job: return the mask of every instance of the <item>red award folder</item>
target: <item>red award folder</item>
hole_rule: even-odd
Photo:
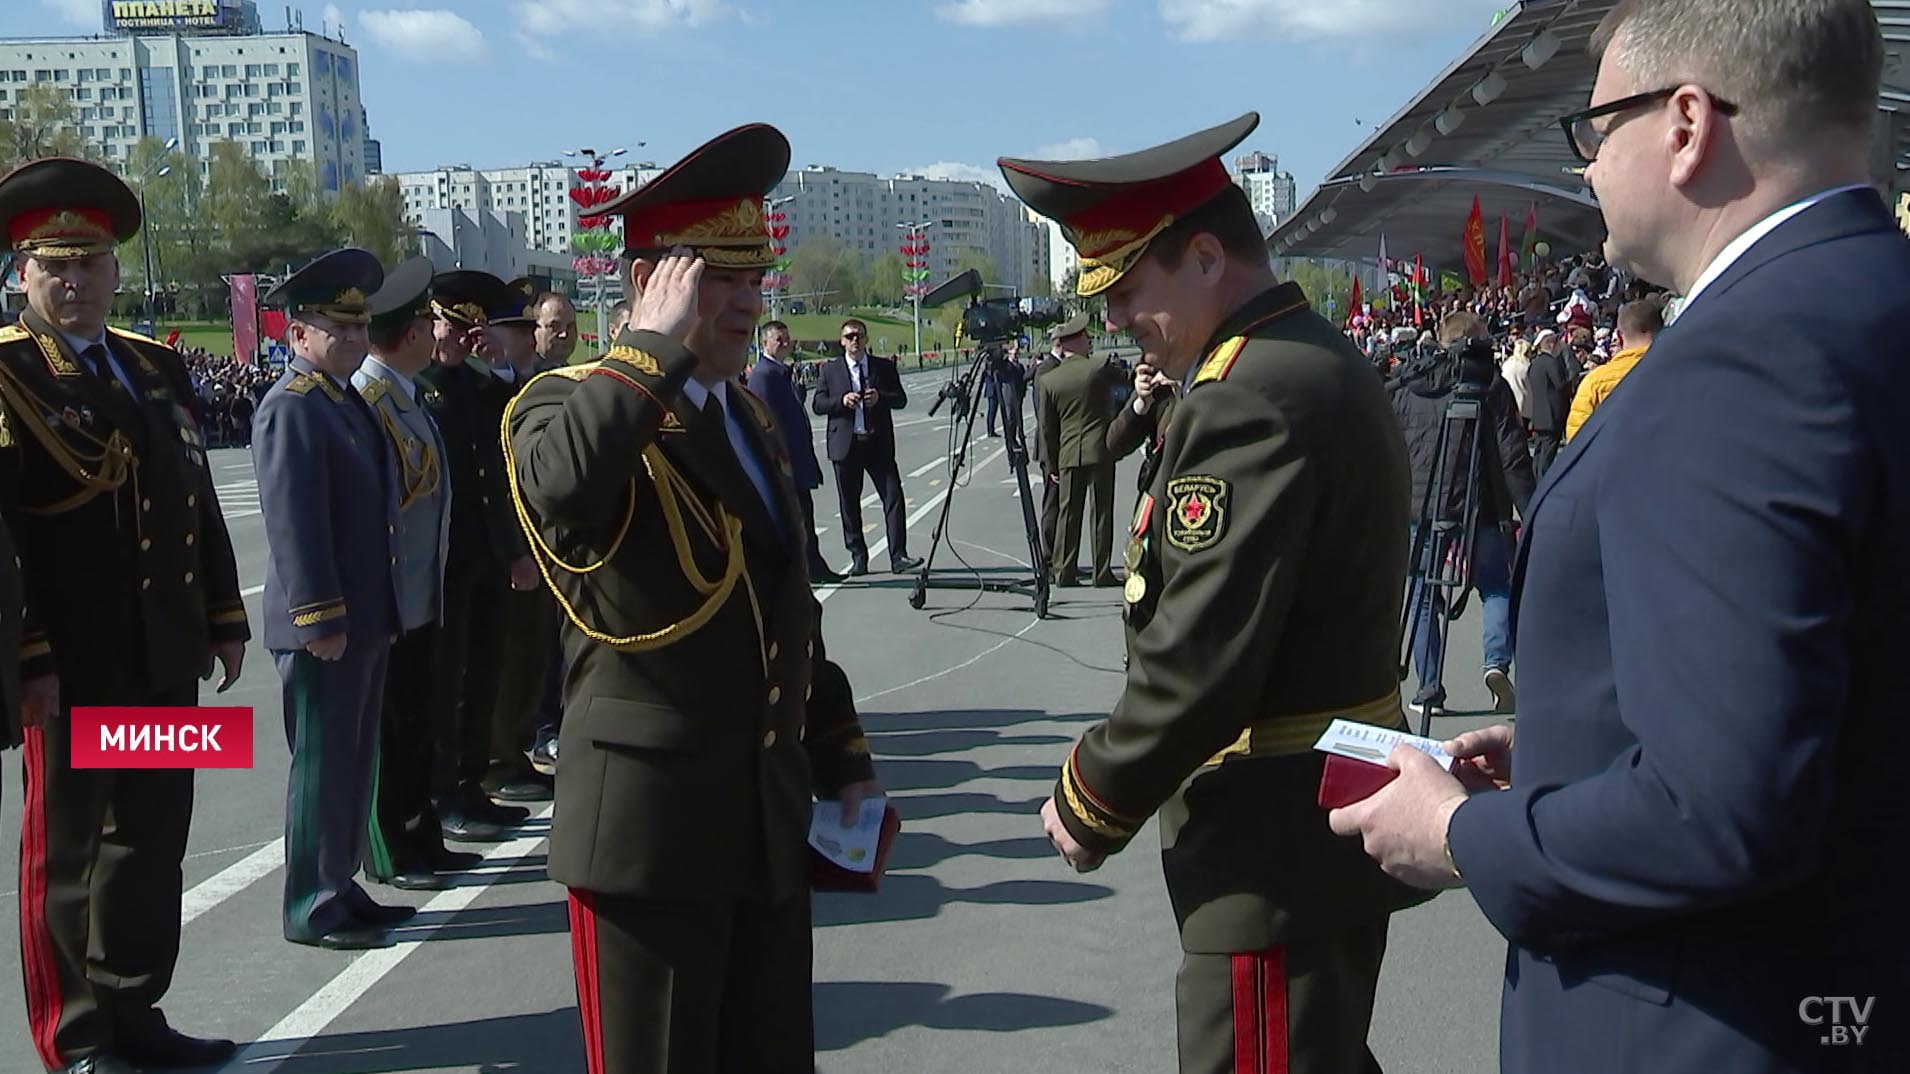
[[[885,807],[873,868],[867,873],[855,872],[841,867],[830,861],[812,846],[808,848],[810,885],[813,891],[873,893],[877,891],[893,841],[901,826],[899,815],[892,802]]]
[[[1375,793],[1397,776],[1397,772],[1385,764],[1374,764],[1334,754],[1326,754],[1318,794],[1318,805],[1328,810],[1344,807],[1365,799]]]

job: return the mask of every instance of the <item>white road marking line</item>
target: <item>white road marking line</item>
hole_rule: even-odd
[[[943,490],[931,498],[907,518],[904,529],[911,528],[937,508],[948,495],[948,490]],[[814,592],[815,599],[820,603],[826,601],[843,587],[840,583],[817,588]],[[869,552],[871,559],[888,550],[889,543],[886,536],[870,546]],[[1003,456],[1007,450],[1005,446],[973,466],[976,469],[984,468]]]
[[[223,517],[229,521],[260,515],[263,511],[257,508],[224,513]]]
[[[437,894],[419,909],[421,914],[442,913],[442,921],[427,927],[395,930],[396,947],[370,950],[355,959],[313,995],[218,1069],[218,1074],[237,1074],[241,1071],[268,1074],[284,1065],[303,1045],[322,1032],[416,950],[493,886],[489,880],[482,884],[450,888]],[[547,827],[533,833],[496,845],[483,853],[486,864],[525,859],[548,839]],[[547,806],[535,819],[548,819],[554,807]]]
[[[943,455],[911,472],[907,475],[911,478],[918,478],[946,462],[949,456]]]
[[[182,898],[181,923],[182,927],[282,866],[284,861],[284,842],[282,837],[274,840],[185,892]]]
[[[250,596],[262,593],[264,587],[262,584],[246,588],[240,592],[242,597]]]

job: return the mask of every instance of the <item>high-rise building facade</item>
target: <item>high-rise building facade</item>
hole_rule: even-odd
[[[1292,215],[1296,208],[1297,187],[1293,175],[1279,169],[1277,156],[1255,151],[1236,157],[1234,181],[1246,192],[1265,233],[1271,233],[1272,229]]]
[[[399,182],[408,220],[418,225],[426,211],[457,208],[468,212],[522,213],[525,220],[525,241],[528,248],[569,254],[581,214],[569,191],[580,184],[574,167],[553,160],[511,168],[479,169],[467,164],[445,166],[429,171],[393,173]],[[653,163],[614,169],[611,183],[626,191],[660,173]]]
[[[108,163],[124,165],[141,139],[177,140],[179,150],[208,174],[214,143],[235,141],[281,189],[286,161],[307,161],[322,191],[333,192],[368,175],[365,157],[367,142],[356,51],[342,42],[311,33],[261,34],[254,5],[223,0],[107,0],[105,37],[0,39],[0,118],[10,118],[23,90],[38,85],[58,86],[70,95],[81,139],[100,150]]]
[[[790,173],[772,194],[787,217],[790,230],[787,244],[792,250],[813,238],[829,236],[870,261],[897,250],[908,226],[928,224],[930,282],[938,283],[954,274],[964,260],[977,256],[993,266],[996,281],[1026,294],[1047,271],[1043,229],[1026,216],[1020,203],[989,184],[906,175],[884,178],[871,173],[844,171],[829,166],[811,165]]]

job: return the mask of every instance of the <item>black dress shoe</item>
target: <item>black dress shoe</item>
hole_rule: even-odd
[[[481,866],[485,860],[482,854],[471,852],[463,852],[440,848],[429,856],[430,868],[439,873],[453,873],[465,871]]]
[[[231,1040],[193,1037],[179,1032],[162,1023],[158,1029],[131,1033],[121,1030],[116,1039],[116,1058],[141,1068],[172,1068],[205,1066],[223,1062],[236,1052],[238,1046]],[[109,1071],[115,1068],[95,1068]]]
[[[411,906],[378,904],[367,899],[362,903],[350,904],[350,912],[353,917],[369,925],[381,927],[401,924],[412,919],[417,913],[417,909]]]
[[[522,807],[501,805],[491,799],[480,783],[473,782],[461,786],[459,802],[463,815],[470,820],[498,826],[507,827],[521,823],[529,817],[529,810]]]
[[[1113,573],[1108,574],[1096,576],[1093,581],[1093,586],[1097,588],[1117,588],[1123,584]]]
[[[837,584],[845,580],[846,576],[837,572],[825,566],[811,568],[809,576],[811,585]]]
[[[539,802],[551,800],[554,794],[554,782],[551,777],[532,771],[510,777],[487,787],[486,793],[492,798],[509,802]]]
[[[384,928],[365,926],[346,926],[312,938],[286,937],[291,942],[331,950],[366,950],[392,947],[394,943]]]
[[[923,563],[922,559],[905,556],[891,559],[891,572],[898,574],[905,574],[920,569]]]
[[[530,753],[530,764],[533,770],[542,775],[555,778],[558,753],[558,741],[555,735],[539,738]]]
[[[867,575],[868,571],[868,563],[866,558],[859,557],[853,560],[847,572],[847,576],[852,577],[858,577]]]
[[[441,817],[440,829],[444,839],[461,842],[495,843],[507,841],[511,837],[510,831],[505,826],[467,816],[461,811],[446,811]]]
[[[424,868],[415,868],[396,873],[388,877],[373,877],[376,881],[399,890],[412,891],[433,891],[449,889],[450,885],[448,880],[432,871]]]
[[[58,1074],[136,1074],[135,1068],[124,1060],[110,1054],[99,1054],[78,1059],[61,1068]]]

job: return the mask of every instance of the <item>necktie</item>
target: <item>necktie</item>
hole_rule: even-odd
[[[108,356],[105,346],[100,343],[93,343],[82,352],[82,357],[93,374],[112,387],[125,393],[125,386],[120,380]]]
[[[856,367],[857,373],[857,382],[855,386],[858,393],[866,392],[868,388],[868,375],[866,362],[858,362]],[[858,434],[867,433],[866,406],[858,405],[855,414],[855,430]]]
[[[762,507],[772,523],[780,527],[780,521],[776,516],[771,490],[765,475],[746,442],[742,440],[742,429],[732,426],[722,400],[713,392],[707,398],[702,409],[702,424],[706,426],[713,445],[719,440],[757,494]]]

